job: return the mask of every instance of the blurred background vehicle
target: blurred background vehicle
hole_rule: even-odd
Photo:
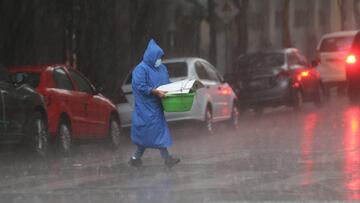
[[[291,106],[296,110],[300,110],[303,102],[314,102],[319,107],[323,106],[325,99],[325,95],[320,76],[316,69],[311,67],[307,59],[295,48],[289,48],[278,51],[257,52],[241,55],[238,59],[235,66],[234,72],[226,74],[226,79],[235,90],[239,100],[239,105],[242,112],[248,109],[253,109],[257,115],[261,115],[266,107],[275,107],[281,105]]]
[[[8,72],[4,69],[0,67],[0,141],[2,144],[17,143],[23,143],[30,148],[40,156],[46,156],[48,151],[47,115],[46,106],[43,97],[27,84],[17,85],[23,78],[20,76],[15,78],[15,81],[10,80]]]
[[[317,48],[319,64],[317,68],[320,74],[325,87],[326,87],[326,91],[330,92],[329,89],[336,86],[338,90],[338,94],[345,94],[346,90],[346,77],[345,64],[344,62],[347,55],[351,46],[355,35],[358,31],[341,31],[339,32],[335,32],[324,35],[320,40]]]
[[[346,58],[346,77],[348,84],[348,90],[347,94],[350,101],[353,102],[358,102],[360,98],[360,66],[359,62],[360,56],[360,34],[358,30],[356,33],[349,52]]]
[[[65,154],[69,154],[73,149],[74,142],[77,140],[102,139],[106,139],[111,145],[115,147],[119,146],[119,140],[121,135],[120,124],[120,119],[115,106],[111,101],[106,98],[79,72],[72,68],[68,68],[64,65],[55,65],[51,66],[30,66],[9,68],[14,77],[22,77],[25,79],[20,83],[26,83],[30,85],[38,91],[44,96],[48,111],[49,135],[53,138],[61,151]]]
[[[167,121],[194,120],[202,121],[209,132],[213,132],[213,123],[223,121],[228,121],[231,126],[236,127],[238,123],[238,113],[237,98],[232,89],[224,80],[218,71],[206,60],[199,58],[175,58],[162,61],[167,68],[171,82],[173,82],[185,79],[196,79],[201,81],[206,86],[197,91],[191,111],[185,112],[166,112],[165,114]],[[131,118],[133,102],[133,99],[131,83],[131,73],[130,73],[122,86],[122,90],[126,98],[127,102],[122,102],[117,105],[118,110],[122,119],[122,126],[131,126]]]

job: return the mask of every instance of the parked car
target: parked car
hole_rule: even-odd
[[[116,147],[119,146],[120,138],[120,119],[118,113],[114,104],[100,93],[81,73],[74,69],[61,65],[47,65],[45,66],[38,66],[16,67],[9,69],[14,77],[23,76],[24,80],[23,82],[31,85],[44,96],[48,111],[48,128],[50,136],[54,139],[63,153],[67,154],[71,152],[73,148],[74,141],[78,140],[95,139],[107,139],[110,144]]]
[[[274,107],[282,105],[292,106],[296,110],[300,110],[303,102],[314,102],[319,107],[323,106],[325,97],[321,79],[319,74],[316,69],[312,67],[303,55],[296,48],[290,48],[278,51],[258,52],[241,55],[237,60],[234,68],[234,72],[227,74],[227,79],[237,94],[241,111],[248,109],[254,109],[257,115],[261,115],[266,107]]]
[[[28,145],[41,156],[45,156],[47,154],[48,146],[47,117],[47,112],[45,103],[43,97],[27,84],[19,85],[15,84],[11,81],[8,72],[2,68],[0,70],[0,140],[2,144],[17,143],[24,143]],[[18,81],[22,78],[18,76]]]
[[[345,93],[346,89],[346,76],[345,65],[344,61],[348,53],[353,41],[355,35],[358,31],[342,31],[338,32],[335,32],[324,35],[320,40],[317,48],[319,60],[319,64],[317,68],[320,73],[323,82],[326,88],[337,87],[339,93]]]
[[[223,121],[228,121],[231,125],[236,127],[238,123],[238,108],[236,104],[237,98],[230,86],[223,80],[223,78],[215,68],[206,60],[199,58],[177,58],[165,60],[163,62],[167,68],[171,82],[173,82],[188,78],[200,80],[205,86],[197,91],[191,111],[187,112],[165,112],[166,121],[197,120],[203,122],[207,130],[211,133],[213,132],[213,123]],[[133,99],[131,83],[131,73],[130,73],[122,86],[122,89],[127,100],[127,103],[121,103],[117,105],[119,113],[123,119],[121,124],[126,127],[131,125],[131,116],[133,109]]]
[[[348,83],[348,91],[347,93],[349,98],[351,102],[356,102],[360,100],[360,31],[357,31],[355,35],[354,39],[347,57],[346,58],[346,76]]]

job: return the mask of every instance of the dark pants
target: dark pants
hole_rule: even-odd
[[[133,156],[134,158],[139,159],[141,158],[144,153],[146,149],[145,147],[138,145],[137,144],[137,148]],[[171,157],[167,149],[168,148],[158,148],[160,152],[161,156],[164,160],[166,160],[170,158],[171,158]]]

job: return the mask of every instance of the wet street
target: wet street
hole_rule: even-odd
[[[317,200],[321,201],[334,200],[360,200],[360,106],[350,105],[345,96],[334,99],[322,109],[318,109],[312,104],[305,104],[302,112],[295,112],[290,108],[284,107],[266,110],[265,114],[259,118],[249,112],[242,116],[239,129],[235,132],[222,125],[217,125],[215,135],[202,134],[197,124],[181,123],[171,125],[175,145],[170,149],[173,154],[181,158],[181,163],[169,171],[165,168],[157,150],[146,151],[143,158],[144,166],[137,170],[128,167],[127,162],[134,148],[128,137],[124,137],[122,148],[116,151],[108,150],[105,145],[94,143],[80,145],[71,157],[63,158],[53,155],[46,161],[34,158],[25,152],[14,152],[16,148],[9,147],[0,151],[0,202],[50,202],[54,203],[77,202],[137,202],[141,203],[154,202],[227,202],[250,201],[302,201]]]

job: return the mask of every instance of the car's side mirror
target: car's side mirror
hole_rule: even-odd
[[[316,59],[311,61],[311,67],[313,68],[315,68],[320,64],[319,60]]]

